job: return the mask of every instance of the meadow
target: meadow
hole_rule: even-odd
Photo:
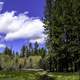
[[[39,67],[39,61],[41,58],[41,56],[29,56],[26,60],[26,65],[25,62],[25,58],[23,58],[25,57],[21,58],[18,56],[13,58],[13,59],[8,56],[9,55],[2,55],[4,54],[0,55],[1,63],[2,68],[0,72],[0,80],[80,80],[80,74],[77,72],[72,73],[74,72],[50,72],[46,70],[44,72],[44,69],[39,69],[40,65]],[[15,59],[18,59],[17,63],[16,61],[15,63]],[[22,65],[21,69],[20,67],[19,69],[19,65]],[[32,61],[30,61],[31,58]]]
[[[51,72],[53,73],[50,72],[50,73],[43,71],[42,72],[38,71],[39,72],[33,71],[19,71],[11,72],[7,71],[3,71],[1,72],[0,73],[0,80],[80,80],[80,78],[79,73],[55,73]]]

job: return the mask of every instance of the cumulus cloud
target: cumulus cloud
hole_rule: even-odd
[[[43,34],[44,30],[43,24],[44,25],[42,21],[38,18],[34,18],[27,16],[28,12],[25,12],[20,14],[16,16],[15,13],[17,12],[13,11],[11,12],[7,12],[0,14],[0,32],[4,33],[7,35],[3,38],[6,40],[10,40],[21,39],[29,39],[31,43],[32,42],[36,42],[36,41],[40,43],[40,42],[44,42],[45,38],[45,35]]]
[[[33,43],[38,42],[39,43],[43,43],[41,44],[45,43],[45,41],[47,36],[43,34],[41,38],[34,39],[30,39],[29,43],[30,42]]]
[[[0,48],[5,48],[7,46],[4,44],[0,44]]]

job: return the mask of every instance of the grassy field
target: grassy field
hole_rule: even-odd
[[[80,74],[78,73],[49,73],[48,75],[53,77],[54,79],[55,80],[80,80]]]
[[[18,71],[20,72],[16,71],[18,72],[0,72],[0,80],[80,80],[79,78],[79,74],[77,73],[72,74],[74,73],[50,73],[42,72],[38,72],[32,71],[34,72],[30,71],[25,72],[27,71]]]
[[[25,72],[21,71],[17,72],[19,71],[15,72],[0,72],[0,80],[37,80],[38,78],[38,74],[37,76],[36,72],[28,71],[30,72],[27,72],[23,71]]]

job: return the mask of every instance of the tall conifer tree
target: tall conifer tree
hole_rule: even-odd
[[[80,1],[78,0],[46,0],[46,4],[45,17],[44,21],[45,23],[45,29],[46,27],[45,31],[48,36],[46,43],[47,42],[48,49],[50,56],[50,60],[49,58],[50,64],[50,70],[51,70],[53,63],[53,61],[55,65],[54,65],[57,71],[64,71],[64,70],[68,71],[69,69],[70,68],[74,70],[75,70],[75,66],[78,70],[79,65],[80,61],[80,56],[79,58],[80,52]],[[57,61],[57,65],[56,63]],[[78,65],[76,65],[77,63]]]

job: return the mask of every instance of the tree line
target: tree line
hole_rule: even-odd
[[[36,41],[34,44],[30,43],[26,45],[23,45],[20,50],[19,52],[16,52],[10,48],[6,47],[2,53],[3,54],[11,56],[13,56],[17,55],[21,57],[28,57],[34,55],[32,56],[39,55],[43,57],[46,55],[46,49],[43,47],[39,47],[39,45]]]
[[[0,52],[0,70],[18,70],[32,68],[36,69],[37,68],[43,68],[41,67],[43,59],[46,55],[46,49],[44,47],[40,47],[38,43],[36,42],[33,44],[31,43],[23,45],[20,50],[19,52],[15,52],[15,51],[8,47],[5,47],[5,48],[1,54]],[[37,60],[39,61],[35,61],[35,59]]]

